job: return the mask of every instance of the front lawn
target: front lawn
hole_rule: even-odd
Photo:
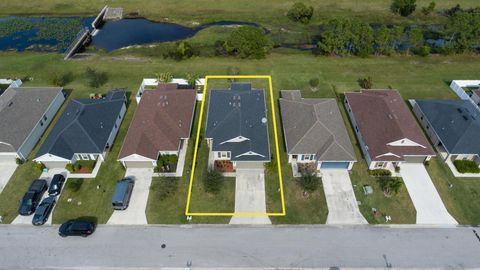
[[[449,213],[461,224],[475,225],[480,224],[480,178],[460,178],[454,177],[452,173],[448,167],[440,158],[436,157],[431,159],[428,166],[426,168]]]

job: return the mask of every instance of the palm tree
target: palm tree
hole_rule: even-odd
[[[173,80],[173,76],[172,73],[168,72],[163,72],[165,73],[157,73],[155,74],[157,82],[160,83],[168,83],[172,81]]]
[[[198,80],[199,80],[200,76],[199,75],[194,73],[192,74],[193,73],[188,73],[186,76],[188,84],[193,87],[194,89],[196,85]]]

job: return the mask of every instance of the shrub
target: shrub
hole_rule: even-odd
[[[175,48],[164,55],[164,58],[171,58],[176,60],[179,61],[188,59],[195,55],[198,55],[198,53],[190,43],[185,41],[179,41],[181,42],[177,42]]]
[[[434,11],[436,4],[433,0],[427,7],[423,7],[422,9],[422,13],[425,15],[428,15]]]
[[[108,80],[108,74],[105,72],[96,71],[95,69],[88,67],[86,68],[85,74],[87,81],[88,86],[95,88],[97,88],[105,84]]]
[[[57,73],[54,73],[52,79],[52,84],[56,86],[62,87],[73,81],[74,76],[72,72],[68,72],[66,73],[61,74]]]
[[[400,178],[394,177],[383,177],[378,179],[380,187],[386,196],[390,196],[393,194],[397,194],[402,186],[404,184],[403,183]]]
[[[34,169],[38,172],[43,172],[44,168],[45,170],[45,165],[43,163],[35,162],[34,165]]]
[[[320,80],[317,78],[313,78],[309,80],[309,85],[312,87],[310,88],[316,89],[318,87]]]
[[[157,73],[155,74],[157,82],[162,83],[168,83],[172,81],[173,79],[173,74],[169,72],[165,72],[161,73]]]
[[[207,172],[203,180],[204,186],[206,192],[215,194],[219,192],[221,189],[223,185],[223,176],[218,172],[214,170],[212,170]]]
[[[376,169],[372,170],[369,170],[369,174],[373,176],[391,176],[391,172],[389,170],[381,169]]]
[[[470,160],[455,160],[453,162],[458,172],[463,173],[480,173],[480,169],[478,164],[474,161]]]
[[[277,168],[276,161],[273,156],[272,154],[271,157],[270,162],[264,164],[264,168],[269,172],[273,173],[275,172]]]
[[[24,164],[24,160],[20,158],[17,157],[16,159],[16,163],[17,165],[21,165]]]
[[[232,32],[227,40],[224,45],[226,50],[230,55],[234,55],[243,58],[249,58],[260,59],[265,57],[272,47],[270,40],[265,36],[262,29],[252,26],[241,26]]]
[[[429,55],[431,50],[429,46],[422,46],[415,52],[419,55],[423,57],[425,57]]]
[[[310,21],[313,15],[314,8],[312,6],[308,6],[308,8],[304,3],[298,2],[297,1],[290,9],[287,14],[287,17],[291,20],[295,22],[299,22],[304,24],[308,24]]]
[[[398,173],[400,172],[401,168],[399,166],[395,166],[395,172]]]
[[[306,192],[313,192],[318,189],[318,187],[320,182],[320,178],[315,175],[317,174],[313,173],[310,173],[306,172],[308,173],[303,173],[301,177],[297,180],[299,184],[303,189]]]
[[[406,17],[413,13],[415,11],[416,7],[416,0],[393,0],[393,1],[390,8],[392,12],[396,14],[400,14],[402,16]]]
[[[373,86],[373,81],[371,77],[369,75],[368,77],[360,78],[357,81],[359,85],[362,89],[371,89]]]
[[[70,163],[66,165],[65,168],[65,169],[71,173],[75,172],[74,171],[74,167],[73,164]]]

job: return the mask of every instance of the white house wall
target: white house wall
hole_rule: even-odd
[[[40,115],[40,118],[36,125],[23,143],[18,150],[18,154],[21,159],[26,159],[37,143],[49,125],[64,102],[65,98],[63,91],[60,91],[50,105],[44,115]],[[47,120],[43,120],[43,116],[47,116]],[[39,124],[43,121],[43,126]]]

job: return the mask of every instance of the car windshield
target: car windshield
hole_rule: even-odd
[[[28,206],[32,205],[32,199],[30,198],[26,198],[23,200],[23,204],[25,205],[29,205]]]

